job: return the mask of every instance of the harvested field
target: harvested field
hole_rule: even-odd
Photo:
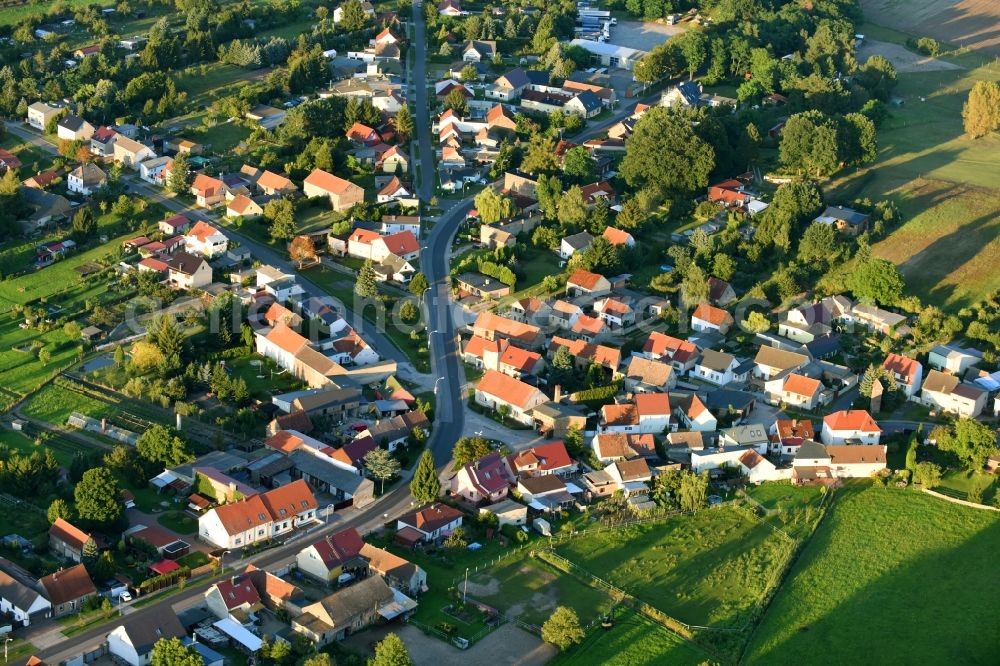
[[[909,50],[903,46],[887,42],[866,39],[863,45],[858,51],[857,58],[859,62],[864,63],[872,56],[881,55],[889,60],[899,73],[925,72],[962,69],[959,65],[923,55]]]
[[[867,21],[920,36],[927,36],[956,45],[993,54],[1000,55],[1000,4],[995,0],[862,0],[861,4]]]

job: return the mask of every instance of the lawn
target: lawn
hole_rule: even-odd
[[[92,0],[63,0],[57,4],[56,0],[41,0],[22,5],[5,8],[0,12],[0,25],[7,26],[13,26],[25,18],[34,15],[44,15],[52,5],[59,4],[69,9],[95,4],[106,6],[114,6],[109,2],[96,2]]]
[[[157,521],[164,527],[180,535],[187,535],[194,534],[198,529],[198,521],[185,513],[180,511],[172,511],[161,515],[157,517]]]
[[[230,376],[234,378],[241,378],[246,381],[249,392],[253,397],[264,400],[269,400],[272,395],[283,393],[303,388],[304,384],[286,372],[279,373],[280,369],[273,360],[266,359],[256,354],[241,358],[226,361],[226,366],[231,372]],[[255,361],[260,362],[259,366],[252,365]]]
[[[193,140],[207,145],[210,151],[217,154],[224,154],[229,152],[250,135],[250,129],[233,122],[223,122],[208,128],[197,126],[183,130],[184,136],[189,137]]]
[[[21,433],[5,429],[0,429],[0,443],[8,448],[28,455],[48,449],[52,451],[54,457],[60,465],[68,468],[76,453],[88,451],[86,447],[72,440],[46,433],[42,438],[42,442],[38,444],[31,438]]]
[[[829,513],[802,554],[762,620],[747,653],[747,664],[840,664],[865,663],[896,664],[935,663],[996,664],[996,646],[1000,638],[1000,625],[995,620],[996,590],[1000,588],[1000,569],[991,564],[1000,545],[1000,514],[955,505],[927,495],[906,490],[852,487],[839,490]]]
[[[820,486],[795,486],[787,482],[773,482],[750,487],[747,493],[752,499],[764,507],[767,512],[764,520],[785,531],[795,538],[805,538],[811,530],[824,495]]]
[[[558,606],[569,606],[576,611],[582,623],[586,624],[598,618],[610,610],[613,601],[607,592],[590,587],[575,577],[566,574],[535,558],[518,556],[507,560],[496,567],[487,569],[469,579],[469,594],[476,599],[530,624],[542,625]]]
[[[1000,287],[1000,273],[994,269],[1000,261],[1000,198],[996,189],[1000,178],[1000,162],[995,158],[1000,147],[1000,136],[994,135],[973,141],[963,135],[961,109],[969,90],[977,80],[995,80],[1000,74],[997,64],[974,52],[945,58],[964,68],[957,70],[899,74],[895,94],[905,102],[890,110],[891,115],[879,130],[879,157],[870,168],[851,172],[834,182],[827,201],[850,203],[854,198],[867,197],[874,201],[890,198],[898,204],[904,223],[873,247],[876,254],[897,263],[909,291],[927,302],[955,310],[975,302]],[[876,30],[879,40],[902,42],[907,36],[865,24],[861,32]]]
[[[66,380],[57,380],[41,388],[26,404],[23,409],[25,415],[51,424],[64,425],[71,414],[77,412],[95,418],[100,418],[107,415],[113,409],[113,405],[106,401],[74,388],[74,384]]]
[[[581,644],[559,655],[549,662],[549,666],[596,666],[606,664],[621,666],[697,666],[710,660],[708,656],[659,625],[628,609],[619,606],[613,614],[614,626],[608,630],[601,628],[599,624],[591,629]]]
[[[607,531],[572,540],[556,547],[556,552],[592,574],[604,579],[682,622],[711,627],[742,628],[748,624],[792,548],[788,541],[735,507],[724,507],[612,531]]]
[[[264,79],[271,69],[247,70],[234,65],[216,62],[191,67],[177,74],[175,78],[178,91],[188,93],[189,108],[200,108],[208,105],[222,97],[236,93],[250,81]]]

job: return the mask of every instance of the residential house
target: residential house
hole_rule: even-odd
[[[567,484],[561,477],[552,475],[545,476],[523,477],[517,480],[516,488],[522,500],[528,503],[529,507],[537,511],[556,512],[573,505],[575,501],[568,488]]]
[[[491,504],[506,498],[511,485],[515,482],[515,478],[508,468],[504,459],[498,452],[493,452],[488,455],[466,464],[458,471],[451,481],[450,491],[452,495],[461,497],[467,501],[476,504],[483,502]]]
[[[282,123],[287,114],[286,111],[262,104],[258,104],[250,110],[246,112],[245,117],[267,130],[272,130]]]
[[[57,135],[58,139],[68,141],[89,141],[96,129],[89,122],[78,116],[71,114],[62,118],[57,125]]]
[[[733,317],[726,311],[710,305],[706,303],[702,303],[695,310],[691,318],[691,326],[695,331],[702,332],[715,330],[725,335],[734,322]]]
[[[290,621],[294,632],[308,638],[310,643],[319,648],[332,642],[341,640],[378,622],[407,614],[416,607],[416,603],[400,592],[394,592],[380,576],[371,576],[344,588],[302,609],[302,613]]]
[[[218,179],[202,174],[198,174],[192,183],[190,191],[195,197],[198,205],[205,208],[211,208],[225,200],[229,190],[225,183]]]
[[[589,90],[585,90],[577,93],[570,98],[563,106],[564,111],[581,117],[587,119],[591,118],[599,114],[603,108],[602,100],[593,92]]]
[[[717,429],[717,419],[696,394],[671,395],[671,401],[674,406],[674,416],[680,426],[690,430],[701,432],[711,432]]]
[[[316,516],[317,503],[307,483],[300,479],[288,484],[248,498],[211,509],[199,517],[199,537],[219,548],[237,548],[261,541],[268,540],[314,521]]]
[[[305,449],[291,453],[288,458],[294,466],[290,469],[290,477],[306,482],[310,488],[314,488],[317,492],[331,495],[336,503],[345,506],[363,507],[374,501],[375,488],[372,480],[334,464],[330,457],[314,450]]]
[[[527,74],[523,68],[517,67],[496,79],[491,87],[486,90],[486,96],[495,99],[505,102],[513,102],[520,98],[522,92],[531,84]]]
[[[928,354],[928,365],[935,369],[961,376],[971,367],[976,365],[984,359],[981,351],[971,348],[963,348],[953,344],[946,344],[933,347]]]
[[[232,619],[241,624],[252,622],[252,615],[263,608],[263,604],[260,594],[249,575],[237,575],[217,582],[204,592],[205,606],[219,619]]]
[[[184,240],[186,252],[210,259],[226,253],[228,246],[228,238],[220,231],[206,222],[198,221],[185,235]]]
[[[660,105],[670,108],[677,107],[698,107],[703,90],[701,84],[692,80],[690,81],[682,81],[666,90],[661,96]]]
[[[823,386],[819,380],[794,373],[789,373],[766,382],[764,386],[768,401],[772,404],[783,404],[811,411],[817,407]]]
[[[828,206],[821,215],[817,217],[814,221],[834,226],[840,232],[855,236],[865,229],[870,218],[868,214],[861,213],[853,209],[841,206]]]
[[[441,0],[438,4],[438,14],[442,16],[457,17],[463,14],[459,0]]]
[[[51,602],[32,587],[16,579],[5,571],[0,571],[0,611],[13,627],[28,627],[32,621],[37,621],[49,617],[51,613]]]
[[[193,255],[186,252],[178,252],[167,261],[168,271],[168,280],[174,288],[185,290],[200,289],[211,284],[213,276],[212,268],[202,257]]]
[[[617,487],[616,490],[621,490],[626,497],[646,493],[648,489],[647,483],[652,480],[652,473],[645,458],[637,458],[630,460],[622,460],[611,463],[603,471],[609,475]]]
[[[615,298],[608,297],[596,301],[593,306],[594,312],[600,319],[613,328],[620,328],[633,325],[635,322],[635,312],[629,304]]]
[[[84,548],[89,541],[93,541],[92,537],[62,518],[58,518],[52,525],[49,531],[49,551],[58,558],[78,562],[82,561]]]
[[[757,484],[767,481],[771,481],[777,479],[776,469],[775,465],[756,451],[752,449],[748,449],[741,454],[737,460],[743,475],[749,483]]]
[[[26,121],[32,127],[40,131],[45,131],[50,120],[58,116],[64,110],[60,107],[56,106],[51,106],[42,102],[35,102],[28,107]]]
[[[158,222],[158,230],[163,233],[169,238],[176,235],[185,233],[191,226],[191,221],[183,215],[179,214]]]
[[[593,236],[585,230],[578,233],[567,236],[561,239],[559,254],[562,259],[567,260],[572,257],[575,253],[585,251],[590,245],[593,240]]]
[[[907,318],[906,316],[888,311],[873,305],[859,304],[854,304],[849,313],[842,318],[847,322],[859,324],[886,335],[892,335],[898,337],[908,335],[910,331],[906,324]]]
[[[598,460],[603,463],[608,463],[621,460],[630,460],[638,458],[657,458],[654,435],[650,433],[599,432],[591,439],[591,447]]]
[[[643,347],[643,355],[653,360],[659,360],[670,364],[679,375],[687,374],[693,369],[698,359],[698,349],[693,343],[658,332],[652,331]]]
[[[671,365],[657,360],[652,360],[639,355],[632,355],[629,360],[624,375],[624,385],[626,390],[633,393],[654,392],[665,392],[673,389],[677,382],[676,373]]]
[[[788,419],[778,419],[770,429],[770,445],[769,449],[772,454],[776,454],[784,459],[793,458],[804,441],[815,439],[815,434],[812,421],[808,420]]]
[[[114,157],[114,145],[119,135],[114,129],[106,126],[102,126],[94,131],[90,139],[90,152],[97,157],[105,158]]]
[[[308,197],[328,197],[334,211],[344,211],[354,205],[364,201],[364,189],[348,181],[320,169],[314,169],[305,179],[303,187],[304,194]]]
[[[916,360],[894,353],[890,353],[884,362],[882,367],[894,377],[898,387],[902,389],[908,400],[916,397],[920,388],[923,376],[923,365]]]
[[[723,386],[738,381],[745,381],[746,375],[737,376],[737,372],[740,368],[741,364],[733,355],[723,352],[707,349],[702,354],[701,359],[696,362],[690,375],[719,386]]]
[[[581,193],[585,203],[588,208],[592,208],[598,203],[602,201],[609,206],[614,205],[617,197],[617,195],[611,184],[606,181],[601,181],[585,185],[581,189]],[[606,239],[614,245],[620,245],[621,243],[613,242],[624,239],[621,235],[612,233],[612,237]]]
[[[810,362],[809,356],[768,346],[761,346],[754,360],[754,366],[753,375],[766,381],[781,375],[801,369]]]
[[[346,132],[346,136],[349,141],[357,145],[366,145],[370,146],[382,143],[382,138],[377,130],[364,124],[356,121]]]
[[[378,575],[391,587],[400,591],[409,596],[415,596],[427,590],[427,574],[421,567],[387,551],[368,544],[363,544],[359,555],[367,561],[369,570]]]
[[[987,391],[973,384],[961,382],[958,377],[935,370],[931,370],[923,384],[923,389],[921,393],[921,401],[931,407],[946,412],[953,413],[965,418],[974,418],[980,415],[985,407],[988,395]]]
[[[0,173],[6,173],[7,170],[20,168],[22,164],[21,160],[18,157],[6,150],[0,149]]]
[[[462,525],[464,514],[459,510],[447,505],[434,503],[399,517],[396,522],[397,540],[403,541],[411,545],[422,542],[434,542],[451,534],[454,530]]]
[[[735,301],[737,297],[731,285],[727,282],[714,277],[709,277],[708,281],[709,291],[709,297],[712,302],[719,306],[724,307]]]
[[[409,171],[410,157],[400,146],[392,146],[382,154],[378,164],[382,172],[387,173],[405,173]]]
[[[611,291],[611,284],[608,279],[598,274],[580,269],[576,269],[566,282],[566,292],[568,296],[573,297],[589,295],[595,296],[607,293]]]
[[[522,477],[552,475],[564,476],[575,472],[578,468],[577,463],[571,458],[562,441],[557,441],[538,445],[508,456],[506,462],[513,476]]]
[[[267,196],[278,196],[295,193],[298,189],[292,181],[286,177],[265,169],[253,183],[260,193]]]
[[[603,405],[600,411],[600,419],[599,432],[606,433],[661,434],[669,429],[672,411],[668,394],[658,393],[641,393],[633,396],[633,401],[629,403]]]
[[[413,196],[413,190],[397,177],[393,176],[376,194],[377,203],[388,203],[400,199],[407,199]],[[385,228],[382,233],[386,233]]]
[[[299,570],[325,583],[335,583],[342,573],[355,573],[367,569],[367,564],[360,556],[365,543],[355,528],[351,527],[325,536],[298,552],[296,556],[296,565]]]
[[[511,288],[498,280],[479,273],[463,273],[455,276],[456,288],[460,299],[473,296],[481,300],[498,299],[511,294]]]
[[[360,3],[364,14],[368,17],[373,17],[375,13],[374,7],[371,2],[365,0]],[[341,5],[334,9],[333,16],[333,20],[335,24],[339,24],[343,19],[344,9],[344,5]]]
[[[383,419],[374,425],[359,433],[359,437],[369,436],[380,446],[386,447],[389,451],[393,451],[400,445],[406,442],[415,429],[419,428],[425,432],[429,431],[430,424],[424,413],[416,409],[387,419]]]
[[[575,367],[581,371],[585,371],[592,363],[604,367],[612,374],[616,372],[621,362],[621,350],[613,347],[591,343],[580,339],[572,340],[553,335],[548,351],[549,358],[554,357],[561,347],[566,347],[573,358]]]
[[[107,177],[103,170],[95,164],[91,163],[84,163],[70,172],[67,178],[67,187],[69,191],[89,196],[105,185]]]
[[[528,426],[533,425],[534,421],[529,413],[531,409],[548,401],[547,397],[537,388],[497,371],[487,370],[476,386],[475,393],[475,402],[481,406],[500,411],[505,407],[507,411],[507,417]]]
[[[152,650],[160,639],[183,638],[187,635],[170,604],[159,604],[150,608],[148,613],[124,615],[120,624],[107,635],[107,652],[114,657],[117,662],[130,666],[146,666],[150,665]]]
[[[610,226],[606,227],[602,235],[611,245],[619,247],[631,247],[635,246],[636,241],[631,233]]]
[[[467,40],[462,48],[462,61],[474,63],[492,61],[497,52],[496,47],[496,42],[489,40]]]
[[[751,448],[764,455],[768,452],[769,440],[765,427],[760,424],[751,423],[725,428],[720,431],[719,446],[727,448]]]
[[[534,420],[534,428],[545,437],[564,437],[567,431],[573,428],[583,431],[586,426],[587,416],[580,408],[553,401],[541,404],[532,409],[530,414]]]
[[[120,133],[114,141],[113,152],[113,157],[115,161],[134,170],[138,170],[140,165],[143,161],[157,157],[154,151],[150,148]]]
[[[490,340],[509,340],[526,349],[539,349],[544,342],[544,336],[538,326],[505,318],[487,311],[482,311],[471,326],[472,334]]]
[[[560,299],[557,299],[552,305],[549,311],[548,322],[550,325],[558,327],[565,330],[572,330],[577,321],[583,314],[583,309],[578,305],[574,303]]]
[[[242,194],[235,197],[227,203],[226,212],[226,216],[232,218],[255,219],[263,215],[263,210],[262,206],[248,197]]]
[[[821,437],[824,444],[830,445],[859,443],[869,445],[879,444],[881,429],[869,413],[864,410],[842,410],[830,414],[824,417]]]
[[[173,159],[169,157],[164,156],[145,160],[139,164],[139,173],[141,179],[152,184],[163,186],[167,184],[168,174],[172,171],[173,165]]]

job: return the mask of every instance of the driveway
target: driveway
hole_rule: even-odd
[[[435,637],[429,636],[415,627],[407,625],[394,625],[363,632],[345,639],[344,644],[365,654],[371,654],[373,645],[390,633],[395,633],[402,639],[408,650],[415,666],[467,666],[471,664],[489,664],[493,666],[509,665],[514,666],[541,666],[551,660],[558,653],[556,648],[543,642],[538,637],[507,623],[466,650],[461,650]]]

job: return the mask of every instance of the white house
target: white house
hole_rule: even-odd
[[[259,541],[266,541],[316,520],[317,501],[305,480],[300,479],[281,487],[235,502],[214,508],[199,517],[199,538],[221,548],[240,548]]]
[[[94,133],[95,129],[89,122],[78,116],[70,114],[61,119],[57,126],[57,136],[60,140],[73,141],[89,141],[91,137]]]
[[[29,626],[32,620],[49,617],[51,610],[51,603],[35,590],[23,584],[4,572],[0,570],[0,612],[6,615],[17,626]]]
[[[674,400],[674,416],[678,422],[679,426],[693,431],[704,432],[711,432],[716,430],[718,425],[717,419],[696,394],[690,394]]]
[[[723,334],[727,333],[730,327],[734,322],[733,317],[725,310],[703,303],[696,308],[692,315],[691,320],[691,326],[695,331],[702,332],[715,330]]]
[[[547,397],[537,388],[500,372],[493,370],[487,370],[477,385],[475,391],[475,400],[479,405],[500,411],[505,405],[509,411],[508,418],[529,426],[533,424],[533,420],[529,413],[531,409],[548,401]]]
[[[982,361],[983,354],[978,350],[970,348],[962,348],[953,344],[938,345],[931,349],[928,355],[928,365],[935,369],[946,371],[953,374],[962,375],[971,367]]]
[[[831,445],[858,443],[869,445],[878,445],[880,440],[881,429],[870,414],[864,410],[840,410],[824,417],[821,434],[821,438],[824,444]]]
[[[140,143],[121,134],[119,134],[115,140],[113,150],[114,160],[136,171],[142,162],[156,157],[155,152],[150,148]]]
[[[150,662],[151,653],[156,642],[161,639],[184,638],[186,633],[170,604],[158,604],[147,613],[140,615],[123,615],[122,624],[118,626],[107,635],[108,652],[119,660],[130,666],[147,666]]]
[[[433,504],[401,516],[397,521],[397,537],[402,534],[404,538],[414,538],[414,542],[421,541],[432,541],[448,535],[462,525],[464,513],[445,504]]]
[[[986,404],[988,393],[977,385],[960,382],[958,377],[935,370],[928,372],[927,378],[924,382],[920,401],[934,408],[968,418],[973,418],[981,414]]]
[[[140,178],[147,182],[157,185],[164,185],[168,168],[172,167],[173,161],[170,157],[163,156],[150,159],[144,161],[139,164],[139,168]]]
[[[883,368],[893,376],[897,384],[903,391],[909,400],[918,394],[923,378],[923,365],[915,360],[898,354],[890,353],[883,364]]]
[[[199,220],[185,235],[184,239],[186,250],[191,253],[211,259],[225,253],[228,248],[228,238],[219,230],[205,222]]]
[[[593,240],[593,236],[585,230],[584,231],[562,238],[559,253],[561,258],[565,260],[570,258],[577,252],[585,251],[589,247]]]
[[[707,349],[703,351],[701,359],[696,362],[690,374],[695,377],[719,386],[723,386],[738,380],[737,373],[740,363],[733,355],[723,352]],[[746,375],[742,374],[742,379],[746,380]]]
[[[107,177],[103,170],[95,164],[91,163],[84,163],[69,173],[67,180],[67,187],[69,191],[78,193],[87,196],[92,194],[103,186],[107,182]]]

